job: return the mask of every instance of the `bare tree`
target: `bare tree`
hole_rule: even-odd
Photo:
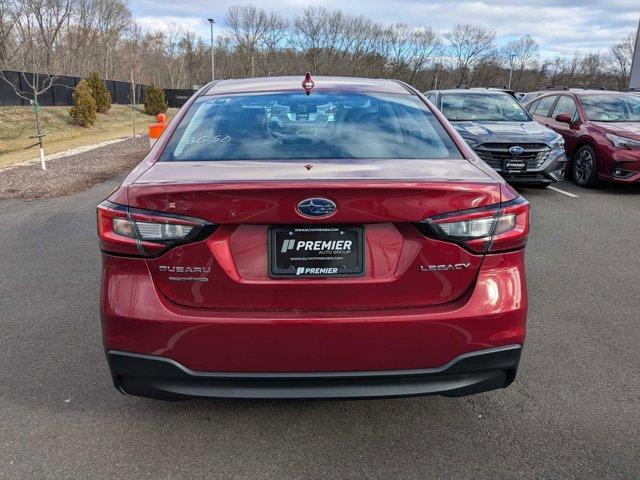
[[[577,51],[572,54],[564,53],[555,56],[548,64],[548,74],[547,78],[550,86],[564,85],[567,86],[574,86],[578,81],[579,75],[580,55]]]
[[[463,84],[468,81],[471,83],[473,79],[472,71],[474,66],[481,60],[491,54],[495,49],[495,33],[487,30],[483,27],[470,24],[458,24],[451,31],[447,32],[444,36],[448,43],[452,59],[452,68],[457,70],[458,84]]]
[[[132,116],[133,136],[136,137],[136,125],[137,103],[139,100],[137,97],[137,89],[141,82],[142,73],[145,69],[144,61],[145,59],[148,37],[144,35],[140,26],[133,23],[130,27],[123,45],[122,56],[123,63],[129,74],[130,90],[130,99],[132,103]]]
[[[331,11],[321,7],[309,7],[304,9],[303,13],[294,18],[291,39],[291,46],[303,55],[312,73],[320,75],[330,73],[332,66],[336,66],[339,61],[340,44],[344,42],[346,38],[342,35],[344,26],[348,23],[350,17],[337,10]]]
[[[519,89],[522,73],[527,68],[534,68],[537,61],[539,46],[537,42],[531,36],[527,35],[508,43],[502,50],[502,56],[505,60],[507,66],[509,70],[508,87],[512,88],[513,73],[516,72],[516,82],[513,86],[516,90]]]
[[[434,31],[430,29],[418,28],[402,23],[395,23],[382,31],[382,48],[380,52],[387,58],[388,74],[393,77],[402,79],[414,84],[418,75],[433,58],[438,50],[440,45],[438,38]]]
[[[124,0],[95,0],[97,4],[97,10],[96,14],[98,27],[100,31],[100,36],[99,43],[93,48],[96,52],[96,58],[99,59],[99,65],[91,66],[101,71],[106,78],[114,78],[118,57],[117,49],[120,43],[124,33],[132,22],[132,14]]]
[[[54,50],[54,46],[60,35],[62,29],[68,22],[75,6],[75,0],[18,0],[23,6],[23,13],[30,25],[30,34],[35,36],[41,56],[41,67],[46,71],[51,71]],[[19,25],[23,22],[18,21]]]
[[[181,45],[184,56],[185,55],[188,73],[188,79],[183,88],[193,88],[197,84],[203,84],[210,80],[210,52],[209,48],[201,38],[196,37],[193,32],[186,32],[181,41]],[[221,68],[219,60],[217,67],[219,72],[228,71],[228,68]],[[216,52],[224,51],[224,49],[217,45]],[[223,63],[223,67],[227,66]]]
[[[126,28],[131,22],[131,16],[130,12],[122,0],[77,0],[68,25],[61,33],[57,46],[64,46],[63,50],[58,47],[57,51],[68,50],[66,55],[56,55],[54,59],[54,69],[58,72],[73,75],[83,75],[92,70],[100,71],[107,78],[111,76],[113,72],[114,50],[118,45]]]
[[[612,46],[605,59],[605,65],[607,69],[616,79],[618,88],[623,89],[627,87],[629,79],[630,72],[636,40],[636,33],[630,33],[623,41]]]
[[[591,52],[582,56],[579,63],[580,83],[586,87],[603,87],[603,56],[596,52]]]
[[[418,75],[428,64],[433,62],[441,50],[441,43],[436,33],[430,28],[422,29],[415,32],[411,41],[413,48],[413,55],[410,64],[410,75],[407,81],[411,84],[416,83]]]
[[[269,20],[269,16],[264,10],[259,9],[252,5],[244,6],[233,6],[228,9],[225,18],[228,29],[229,36],[232,40],[243,70],[243,76],[248,76],[252,70],[253,59],[259,54],[259,49],[268,28]]]
[[[484,56],[476,63],[472,71],[470,82],[477,86],[496,87],[501,87],[505,86],[505,73],[501,66],[501,61],[499,57],[498,52],[494,51],[491,55]]]
[[[284,46],[284,41],[288,38],[290,22],[280,15],[272,12],[268,15],[267,23],[262,36],[260,39],[258,47],[260,52],[258,58],[256,59],[263,75],[272,75],[277,69],[273,62]]]
[[[371,75],[375,75],[375,71],[382,71],[385,62],[381,61],[378,52],[382,49],[378,47],[383,33],[379,25],[368,18],[363,16],[348,16],[345,20],[340,32],[340,40],[341,50],[337,56],[337,63],[339,68],[335,73],[351,76],[358,75],[362,76]]]
[[[182,50],[183,46],[182,40],[185,34],[185,30],[176,24],[170,24],[163,38],[163,54],[161,59],[169,79],[171,88],[180,88],[184,83],[184,78],[186,74],[186,61],[187,59]]]
[[[216,56],[219,78],[290,74],[299,75],[309,69],[315,74],[398,78],[421,88],[444,87],[462,84],[481,85],[509,84],[518,90],[535,89],[548,84],[587,85],[604,84],[609,87],[623,88],[626,84],[633,47],[633,35],[613,46],[605,57],[598,53],[563,55],[539,63],[537,42],[531,36],[522,36],[497,51],[494,31],[471,24],[458,24],[441,38],[431,29],[401,23],[389,24],[374,21],[368,17],[320,7],[309,7],[290,20],[277,13],[251,5],[229,7],[226,14],[227,29],[216,40]],[[125,0],[0,0],[0,68],[29,72],[21,88],[14,82],[29,101],[37,101],[55,81],[55,75],[84,75],[90,70],[98,70],[105,79],[123,80],[132,84],[131,101],[138,103],[139,84],[152,82],[166,87],[189,88],[209,80],[209,43],[182,26],[172,26],[167,30],[148,31],[136,26]]]
[[[39,118],[39,98],[54,85],[56,76],[51,73],[53,48],[63,26],[68,19],[71,12],[71,0],[11,0],[3,5],[3,23],[11,26],[15,41],[15,48],[3,51],[0,78],[10,85],[16,95],[32,104],[35,116],[37,143],[32,146],[38,145],[42,170],[46,170],[43,136]],[[16,83],[16,78],[10,78],[5,71],[11,68],[18,70],[20,77]]]
[[[13,40],[13,32],[14,24],[12,11],[10,7],[9,0],[0,0],[0,64],[4,63],[6,59],[7,51],[15,47],[15,43]]]

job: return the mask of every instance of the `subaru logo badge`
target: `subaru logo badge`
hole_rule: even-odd
[[[515,156],[522,154],[525,150],[523,147],[519,146],[513,146],[509,148],[509,152],[513,155],[517,155]]]
[[[305,217],[313,217],[311,218],[325,217],[333,214],[336,209],[336,204],[331,200],[324,198],[308,198],[298,203],[297,208],[296,208],[299,214]]]

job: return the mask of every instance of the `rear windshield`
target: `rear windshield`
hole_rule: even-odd
[[[399,94],[314,92],[309,95],[298,92],[200,97],[196,100],[173,134],[161,156],[160,161],[189,161],[297,159],[353,159],[364,158],[435,159],[462,158],[460,152],[438,120],[425,104],[416,96]]]
[[[581,95],[581,101],[587,117],[590,121],[615,122],[640,121],[640,97],[635,95],[627,94],[613,95],[615,94],[606,94],[602,95]]]
[[[461,93],[457,94],[442,94],[441,111],[449,121],[507,121],[526,122],[531,120],[528,114],[517,100],[507,93],[497,93],[493,94],[479,93]]]

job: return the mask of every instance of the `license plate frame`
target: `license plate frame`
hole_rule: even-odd
[[[503,162],[502,168],[505,173],[521,173],[527,171],[527,164],[526,160],[520,159],[505,159]],[[516,168],[510,167],[508,165],[516,162],[522,165]]]
[[[267,270],[270,278],[341,278],[356,277],[364,275],[364,225],[291,225],[289,226],[270,226],[267,231],[268,245],[268,261]],[[328,246],[327,242],[334,247],[340,247],[338,243],[330,243],[343,240],[342,248],[347,240],[351,242],[348,249],[332,248],[317,250],[314,244],[310,250],[303,248],[298,250],[298,242],[320,242],[320,246]],[[284,245],[285,240],[294,241],[288,245]]]

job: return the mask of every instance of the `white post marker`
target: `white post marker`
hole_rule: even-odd
[[[42,170],[47,170],[45,160],[44,150],[41,146],[39,150],[40,151],[40,155],[41,167]]]
[[[46,170],[46,165],[45,161],[43,143],[42,139],[45,135],[42,133],[40,124],[39,117],[40,104],[38,103],[37,98],[31,101],[31,103],[33,106],[33,110],[35,114],[36,120],[37,135],[30,138],[37,138],[39,142],[35,144],[28,148],[39,145],[41,168],[42,170]]]

